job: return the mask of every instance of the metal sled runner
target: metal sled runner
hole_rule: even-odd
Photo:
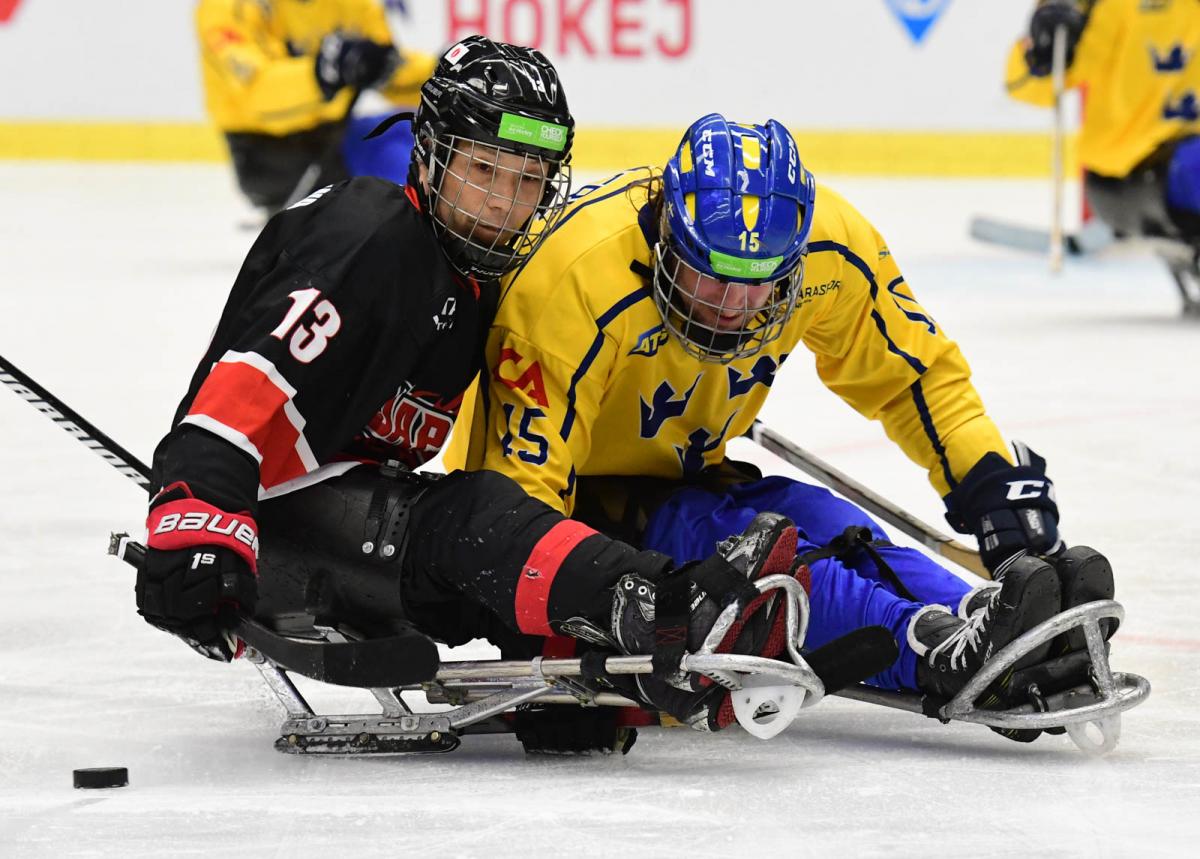
[[[370,689],[383,709],[381,715],[317,715],[282,668],[259,652],[251,650],[247,654],[288,714],[275,747],[284,753],[375,754],[452,751],[466,734],[513,732],[504,717],[520,705],[536,703],[582,706],[639,707],[639,703],[614,692],[598,691],[586,681],[583,659],[534,659],[530,661],[467,661],[443,664],[431,679],[398,687]],[[951,701],[940,702],[915,693],[891,692],[855,684],[830,694],[931,716],[944,722],[965,721],[999,728],[1064,730],[1085,754],[1102,755],[1114,749],[1120,737],[1120,715],[1147,698],[1151,684],[1139,675],[1112,671],[1099,621],[1124,619],[1123,607],[1111,600],[1083,604],[1049,619],[999,651]],[[758,581],[759,590],[787,587],[788,661],[711,652],[734,617],[728,610],[700,652],[684,656],[683,670],[701,674],[731,690],[738,722],[750,733],[766,739],[787,727],[802,709],[820,702],[827,688],[800,650],[807,619],[807,599],[795,581],[779,575]],[[1088,651],[1070,655],[1081,669],[1067,673],[1065,682],[1042,689],[1032,681],[1019,689],[1031,702],[1005,710],[978,709],[973,702],[1027,651],[1074,627],[1084,629]],[[651,656],[609,656],[603,670],[614,675],[650,674]],[[405,692],[422,692],[430,704],[451,705],[447,711],[415,714],[400,697]],[[326,642],[346,640],[338,630],[322,629]],[[858,670],[860,674],[874,673],[874,668]]]
[[[944,722],[959,721],[972,722],[998,728],[1025,730],[1063,729],[1084,753],[1099,755],[1114,750],[1120,736],[1120,715],[1145,700],[1150,692],[1150,683],[1140,675],[1111,671],[1107,649],[1099,624],[1103,619],[1124,620],[1124,608],[1112,599],[1088,603],[1063,611],[1016,639],[993,656],[955,697],[946,703],[911,693],[890,692],[863,686],[838,693],[842,696],[931,716]],[[1037,667],[1015,672],[1012,683],[1030,702],[1004,711],[977,708],[974,702],[1026,652],[1073,628],[1083,628],[1087,644],[1087,653],[1071,654],[1078,670],[1065,673],[1065,682],[1043,689],[1033,680]]]
[[[378,754],[452,751],[466,734],[512,732],[503,716],[519,706],[534,703],[584,706],[640,707],[639,703],[614,692],[597,690],[586,678],[597,666],[610,676],[652,674],[652,656],[606,656],[590,668],[584,659],[535,659],[528,661],[464,661],[442,665],[431,679],[398,687],[370,689],[383,710],[380,715],[320,716],[313,711],[285,670],[257,650],[249,649],[246,654],[288,713],[275,748],[286,753]],[[825,695],[825,685],[800,651],[808,621],[807,594],[793,577],[772,575],[754,583],[760,592],[780,590],[785,601],[786,646],[788,661],[714,652],[738,616],[738,605],[727,606],[698,653],[684,655],[681,666],[685,672],[700,674],[734,693],[734,713],[747,732],[764,737],[780,732],[802,708],[818,703]],[[433,713],[414,713],[400,697],[404,691],[421,691],[431,704],[450,704],[451,709]],[[339,630],[319,628],[327,643],[343,643],[347,639]]]

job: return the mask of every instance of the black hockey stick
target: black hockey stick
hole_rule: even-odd
[[[148,488],[150,481],[150,469],[143,463],[2,356],[0,356],[0,381],[6,385],[15,393],[73,437],[92,450],[121,473],[139,485]]]
[[[398,686],[430,679],[436,674],[439,662],[436,646],[430,639],[416,632],[382,638],[342,642],[300,641],[287,638],[270,630],[254,619],[242,617],[233,631],[244,641],[283,669],[332,684],[370,688]],[[19,369],[0,355],[0,381],[127,477],[144,488],[150,487],[150,469],[143,463]],[[110,543],[109,552],[137,568],[144,556],[146,547],[115,534]]]
[[[804,653],[805,659],[815,674],[822,680],[826,694],[835,694],[848,687],[853,686],[888,669],[899,657],[898,645],[890,632],[882,626],[868,626],[859,628],[819,647]]]
[[[279,635],[252,618],[241,617],[233,630],[244,642],[287,671],[336,685],[370,688],[403,686],[434,679],[440,663],[436,646],[431,639],[415,631],[382,638],[337,642],[296,640]],[[108,552],[136,568],[142,563],[147,548],[122,534],[113,534]]]

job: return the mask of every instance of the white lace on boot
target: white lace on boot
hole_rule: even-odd
[[[978,611],[966,620],[957,617],[940,605],[923,606],[911,619],[907,631],[907,641],[915,653],[926,661],[929,666],[947,670],[936,664],[940,661],[948,658],[946,665],[949,671],[959,671],[968,669],[968,659],[980,657],[980,647],[983,637],[983,627],[987,620],[986,611]],[[922,619],[927,619],[928,635],[935,638],[945,634],[941,641],[931,646],[919,638],[916,629]],[[935,614],[943,615],[944,619],[930,617]],[[950,630],[952,624],[955,628]]]

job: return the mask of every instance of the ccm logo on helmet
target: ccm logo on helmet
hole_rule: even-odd
[[[700,135],[700,145],[699,150],[696,154],[696,160],[702,164],[706,176],[715,178],[716,174],[714,164],[714,151],[712,143],[712,133],[711,129],[704,129]]]
[[[219,513],[211,514],[203,512],[190,512],[188,513],[172,513],[164,515],[153,532],[156,535],[174,532],[197,531],[204,531],[232,538],[251,548],[257,556],[259,545],[259,541],[254,528],[235,517],[229,517]]]

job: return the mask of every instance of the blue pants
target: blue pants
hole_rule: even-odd
[[[388,115],[355,116],[347,126],[340,149],[350,176],[375,176],[403,185],[406,181],[413,140],[410,125],[405,122],[397,123],[381,136],[367,140],[362,139],[369,133]]]
[[[1166,193],[1168,204],[1174,208],[1193,214],[1200,214],[1200,135],[1182,140],[1175,148],[1168,168]]]
[[[943,604],[953,611],[972,586],[916,550],[889,545],[877,547],[880,556],[919,603],[901,597],[866,552],[861,551],[846,564],[833,557],[809,564],[812,575],[811,611],[806,646],[815,648],[864,625],[881,625],[893,633],[901,653],[892,667],[866,681],[879,688],[916,690],[917,656],[907,642],[907,625],[913,614],[925,604]],[[650,515],[643,539],[643,547],[669,554],[678,564],[710,556],[717,542],[742,531],[758,512],[772,511],[794,520],[800,532],[798,555],[826,546],[849,526],[869,527],[875,539],[888,539],[882,529],[861,510],[824,489],[782,477],[769,477],[758,481],[737,485],[722,494],[692,487],[680,490]]]

